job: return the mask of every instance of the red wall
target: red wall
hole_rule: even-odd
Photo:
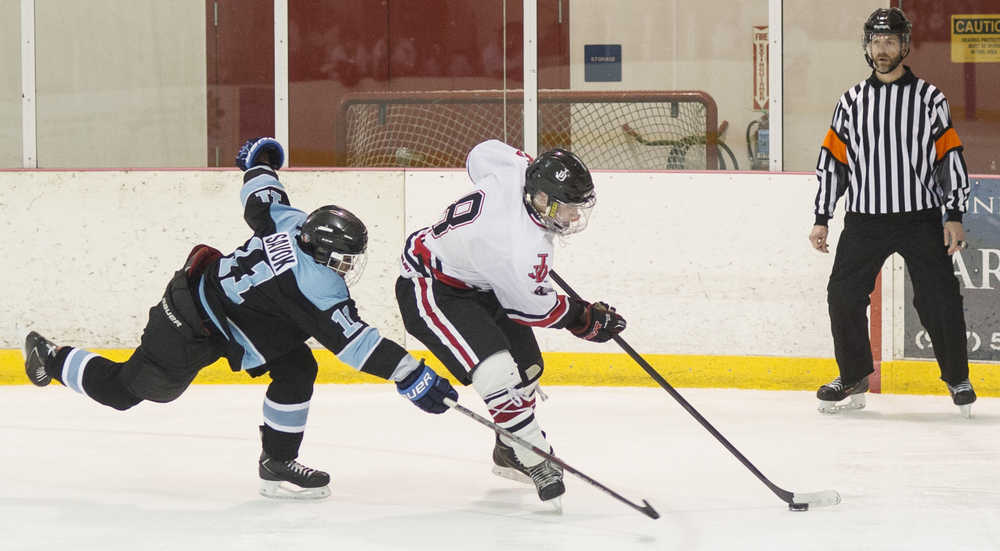
[[[995,0],[905,0],[902,7],[913,25],[912,38],[912,51],[905,63],[911,67],[916,75],[929,81],[942,90],[949,100],[954,126],[965,146],[964,154],[970,173],[1000,173],[1000,108],[1000,63],[955,63],[951,61],[950,26],[952,14],[1000,14],[1000,3]],[[899,0],[894,0],[892,6],[899,7]]]
[[[289,3],[289,157],[293,166],[336,166],[334,122],[341,95],[350,92],[396,90],[500,89],[504,86],[503,51],[507,56],[507,88],[519,88],[522,84],[522,0],[507,0],[506,18],[502,12],[502,2],[478,0],[297,0]],[[273,0],[219,0],[219,26],[214,25],[213,0],[207,0],[209,109],[208,165],[214,167],[218,148],[222,167],[230,165],[232,154],[244,138],[273,133]],[[569,1],[563,0],[560,23],[559,0],[539,0],[539,86],[543,88],[569,88]],[[502,44],[504,21],[507,25],[506,42]]]
[[[246,138],[274,134],[274,61],[273,0],[206,0],[207,57],[207,166],[232,166],[236,150]],[[247,9],[252,2],[254,9]]]

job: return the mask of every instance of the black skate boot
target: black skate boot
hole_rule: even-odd
[[[492,472],[498,476],[526,484],[534,484],[542,501],[547,501],[560,496],[566,491],[562,481],[563,471],[562,467],[547,460],[531,468],[527,468],[517,459],[513,447],[505,444],[497,434],[493,455],[494,466]],[[550,447],[550,454],[555,451]]]
[[[865,394],[869,388],[869,381],[867,376],[859,381],[850,385],[844,385],[840,377],[836,377],[833,381],[820,387],[817,392],[817,397],[820,401],[818,411],[822,413],[834,414],[842,410],[857,409],[863,409],[866,404]],[[849,397],[851,402],[845,404],[837,404]]]
[[[956,385],[946,384],[954,404],[960,408],[960,412],[964,418],[971,418],[971,404],[976,401],[977,397],[969,380],[966,379]]]
[[[509,446],[502,442],[497,433],[493,455],[493,459],[494,465],[492,471],[496,475],[507,479],[526,484],[531,484],[533,483],[525,467],[517,460],[513,447]]]
[[[563,473],[561,468],[547,460],[543,460],[542,462],[528,469],[528,473],[536,487],[539,498],[544,502],[558,498],[565,493],[565,487],[562,479]],[[557,508],[561,506],[558,501],[554,503]]]
[[[493,454],[493,460],[494,464],[492,472],[498,476],[526,484],[533,484],[527,469],[517,460],[513,447],[504,444],[497,434]],[[552,466],[562,472],[562,467],[557,464],[553,463]],[[550,446],[549,453],[554,454],[554,448]],[[546,432],[542,431],[544,438]]]
[[[34,385],[41,387],[47,386],[53,379],[46,369],[54,362],[58,348],[56,345],[33,330],[26,337],[24,346],[25,368],[27,376]]]
[[[266,453],[262,452],[259,461],[259,475],[261,479],[260,493],[267,497],[289,499],[319,499],[327,497],[331,493],[329,489],[330,476],[325,472],[306,467],[294,460],[279,461],[269,457]],[[289,483],[283,486],[282,482]]]

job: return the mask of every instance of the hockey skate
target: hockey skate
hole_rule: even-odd
[[[977,397],[971,384],[967,378],[965,380],[953,386],[953,385],[946,383],[948,389],[954,404],[959,407],[961,415],[967,419],[972,417],[971,410],[971,404],[976,401]]]
[[[563,472],[561,466],[546,460],[530,468],[526,468],[516,457],[513,447],[504,444],[497,434],[496,442],[493,453],[494,466],[492,472],[500,477],[526,484],[534,484],[537,490],[539,498],[545,502],[558,498],[566,491],[562,480]],[[553,504],[557,509],[561,509],[561,504],[557,499]]]
[[[27,376],[34,385],[41,387],[47,386],[52,380],[46,369],[47,365],[54,361],[58,348],[55,344],[45,338],[35,331],[31,331],[26,337],[24,346],[25,368]]]
[[[866,393],[869,388],[869,381],[867,376],[850,386],[843,384],[840,377],[836,377],[833,381],[820,387],[817,392],[817,397],[820,401],[817,411],[827,414],[835,414],[843,410],[863,409],[866,405]],[[848,403],[840,404],[844,399],[851,398]]]
[[[531,484],[533,483],[526,470],[517,459],[512,447],[505,444],[500,440],[499,435],[496,435],[496,440],[493,452],[493,460],[494,464],[492,470],[493,474],[517,482],[525,484]]]
[[[325,472],[306,467],[293,459],[283,461],[275,460],[262,451],[259,461],[259,475],[261,479],[260,494],[266,497],[281,499],[321,499],[327,497],[331,494],[329,487],[330,476]]]

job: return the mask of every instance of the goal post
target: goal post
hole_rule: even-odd
[[[594,91],[538,90],[538,136],[539,152],[561,146],[576,153],[593,169],[644,170],[713,170],[718,168],[718,122],[716,102],[703,91]],[[335,128],[337,165],[352,167],[462,167],[469,150],[479,142],[494,138],[518,147],[523,147],[523,93],[519,90],[482,90],[477,91],[371,92],[344,95],[340,103]]]

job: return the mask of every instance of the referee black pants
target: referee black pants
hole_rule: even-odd
[[[835,353],[842,381],[853,384],[874,371],[866,312],[877,276],[887,258],[896,251],[904,258],[914,292],[914,305],[921,323],[929,335],[941,372],[941,379],[950,384],[957,384],[968,377],[967,339],[962,297],[951,259],[943,242],[943,225],[940,212],[937,208],[913,212],[878,215],[846,214],[844,229],[839,240],[828,288],[828,302]]]

